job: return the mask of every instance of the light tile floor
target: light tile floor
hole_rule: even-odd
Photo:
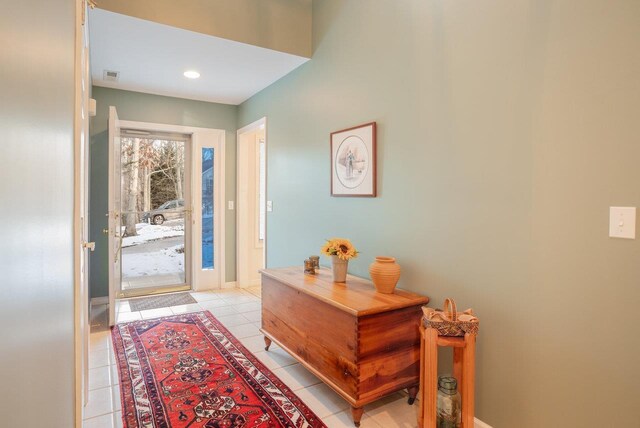
[[[258,358],[303,400],[324,422],[330,428],[353,428],[349,404],[274,343],[268,352],[264,350],[264,341],[259,331],[261,319],[260,312],[260,287],[243,289],[227,289],[210,292],[195,292],[191,293],[199,303],[137,312],[131,312],[128,301],[118,301],[117,322],[123,322],[198,311],[208,310]],[[92,307],[92,329],[90,337],[89,378],[89,402],[85,410],[84,428],[122,428],[121,409],[117,370],[108,328],[106,306]],[[399,392],[366,406],[361,423],[361,428],[415,428],[418,405],[408,406],[406,392]]]

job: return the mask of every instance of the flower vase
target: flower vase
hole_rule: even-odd
[[[346,282],[346,278],[348,269],[348,260],[344,260],[340,259],[336,254],[332,256],[332,263],[333,281],[336,282],[342,282],[342,283]]]
[[[370,265],[369,270],[372,281],[374,284],[377,292],[387,294],[393,294],[395,288],[400,276],[400,266],[395,262],[395,258],[391,257],[383,257],[377,256],[375,262]]]

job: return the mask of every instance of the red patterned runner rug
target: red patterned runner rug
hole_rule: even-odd
[[[124,427],[129,428],[250,428],[293,427],[326,428],[319,418],[281,381],[254,356],[209,313],[201,312],[119,324],[111,330],[118,366]]]

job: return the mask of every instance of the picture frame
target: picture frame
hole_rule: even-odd
[[[331,172],[331,195],[339,197],[377,197],[376,144],[377,125],[375,121],[365,124],[330,133]]]

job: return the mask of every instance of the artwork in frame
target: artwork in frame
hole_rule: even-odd
[[[331,196],[351,196],[376,197],[376,121],[366,124],[331,133],[330,141],[331,151]]]

